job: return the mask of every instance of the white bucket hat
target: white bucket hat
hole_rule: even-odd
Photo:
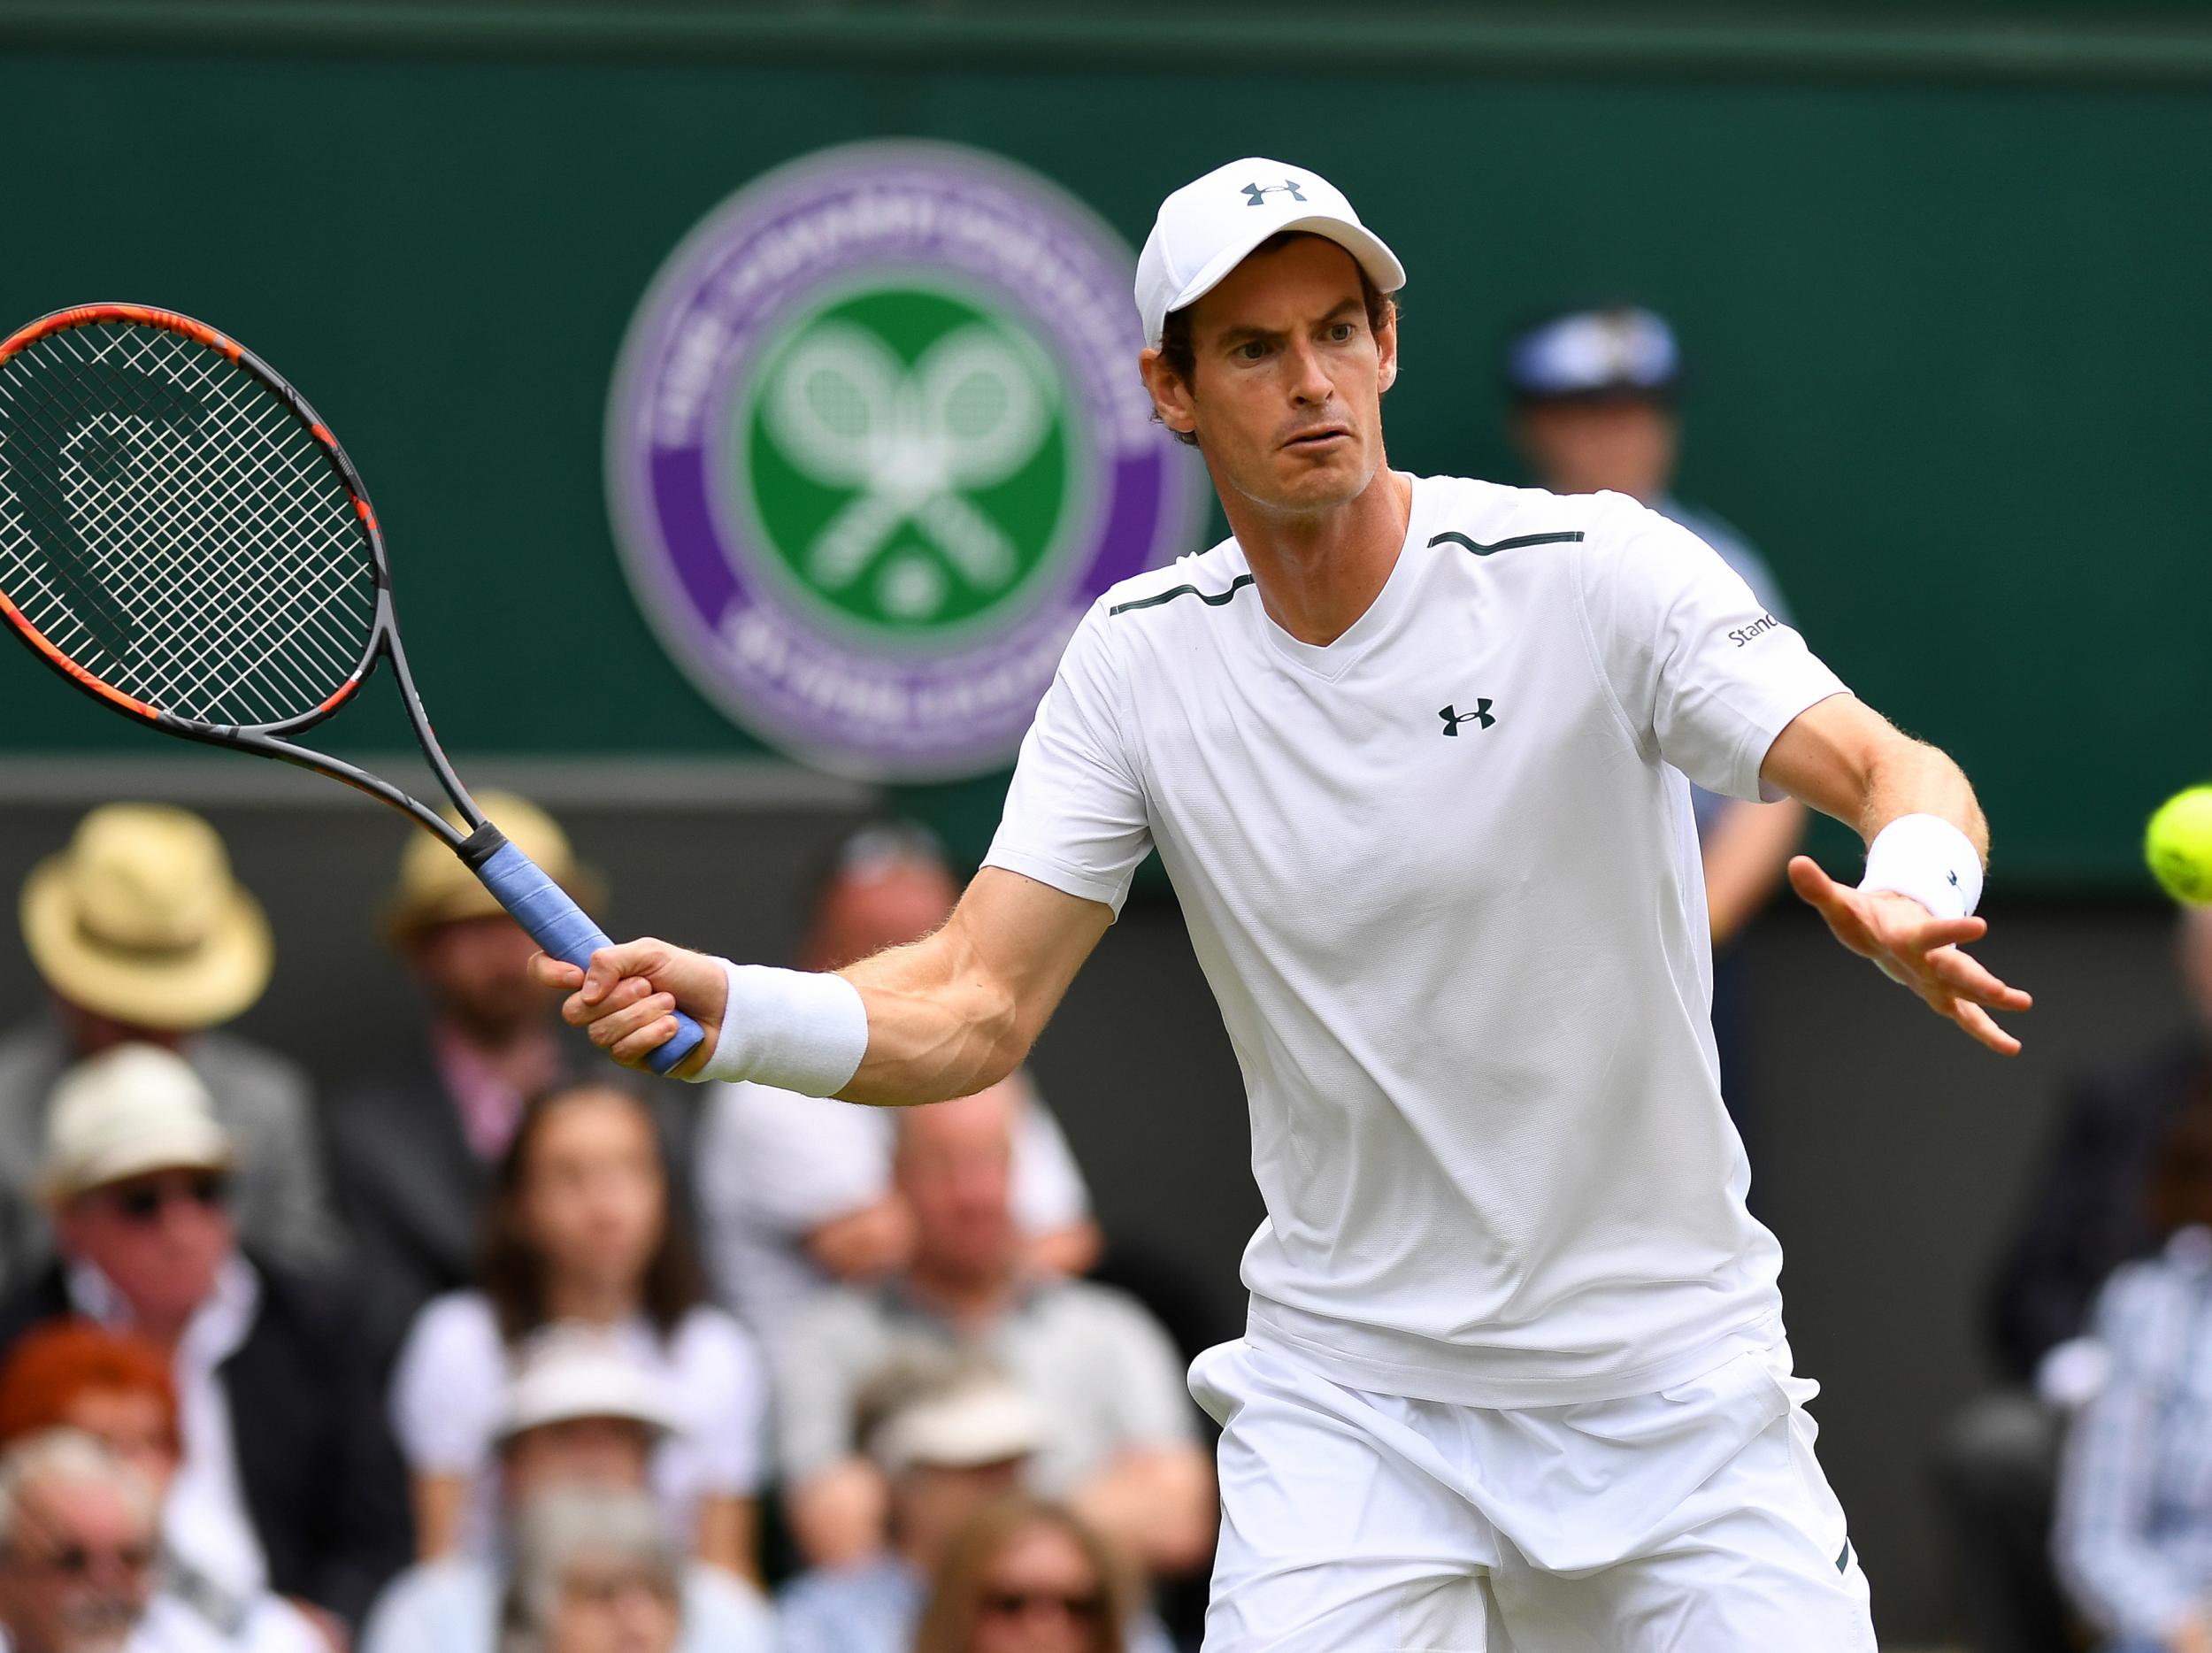
[[[49,1203],[59,1205],[92,1188],[165,1169],[225,1171],[234,1160],[231,1141],[213,1116],[211,1098],[204,1083],[184,1058],[157,1046],[127,1043],[81,1062],[64,1073],[51,1097],[38,1192]]]
[[[1278,234],[1305,231],[1334,241],[1353,255],[1379,291],[1394,294],[1406,283],[1405,271],[1392,250],[1363,225],[1344,194],[1312,171],[1271,159],[1250,158],[1228,163],[1175,191],[1164,200],[1139,260],[1134,292],[1148,347],[1160,344],[1165,315],[1191,304],[1225,279],[1259,243]]]
[[[663,1380],[607,1334],[582,1326],[557,1325],[540,1333],[524,1350],[519,1370],[510,1385],[495,1438],[503,1442],[526,1431],[552,1424],[586,1419],[618,1419],[640,1423],[657,1434],[680,1433],[680,1425]]]
[[[925,1391],[894,1411],[870,1436],[867,1452],[887,1476],[896,1476],[914,1466],[966,1468],[1002,1463],[1033,1454],[1044,1445],[1047,1423],[1036,1403],[1008,1380],[990,1372],[976,1372]]]

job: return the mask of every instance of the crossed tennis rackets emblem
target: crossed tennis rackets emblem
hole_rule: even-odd
[[[965,581],[987,592],[1011,585],[1023,570],[1014,543],[969,496],[1011,478],[1037,453],[1049,428],[1052,403],[1035,370],[1015,345],[989,326],[971,323],[937,340],[910,369],[881,339],[864,327],[842,321],[824,324],[798,342],[774,375],[762,405],[768,429],[789,462],[818,484],[856,491],[803,550],[803,572],[820,590],[841,592],[873,571],[902,527],[910,522]],[[922,617],[942,602],[941,585],[924,580],[895,587],[892,604],[904,619]]]

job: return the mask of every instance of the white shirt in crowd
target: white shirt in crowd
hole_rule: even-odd
[[[703,1304],[692,1310],[665,1340],[641,1314],[615,1328],[618,1346],[658,1377],[683,1428],[657,1449],[652,1469],[653,1488],[676,1533],[694,1535],[702,1497],[752,1497],[762,1483],[768,1396],[766,1371],[757,1342],[727,1311]],[[393,1379],[391,1413],[395,1435],[411,1471],[419,1474],[470,1477],[474,1483],[462,1534],[462,1549],[471,1554],[489,1554],[496,1528],[497,1475],[491,1445],[503,1414],[512,1365],[490,1303],[480,1293],[467,1290],[435,1298],[418,1317],[401,1351]]]
[[[875,1205],[888,1194],[896,1123],[888,1111],[818,1098],[749,1082],[713,1086],[697,1148],[697,1190],[707,1259],[719,1297],[766,1342],[779,1341],[801,1311],[835,1280],[814,1263],[805,1249],[806,1234],[827,1221]],[[1058,1123],[1031,1089],[1024,1100],[1014,1143],[1012,1202],[1016,1223],[1033,1235],[1073,1226],[1089,1216],[1088,1192]]]
[[[164,1546],[216,1587],[239,1600],[250,1600],[266,1588],[266,1558],[254,1528],[239,1476],[231,1412],[219,1370],[246,1342],[259,1310],[261,1281],[251,1264],[234,1253],[219,1267],[213,1290],[188,1323],[173,1354],[172,1373],[177,1396],[182,1456],[161,1510]],[[111,1329],[129,1330],[131,1315],[120,1294],[96,1266],[81,1261],[70,1265],[66,1278],[71,1300],[85,1316]]]
[[[127,1642],[125,1653],[330,1653],[330,1642],[305,1615],[283,1599],[264,1593],[250,1607],[234,1634],[228,1634],[188,1603],[166,1595],[157,1595]]]
[[[1696,536],[1619,495],[1560,496],[1462,479],[1417,479],[1405,546],[1372,606],[1330,645],[1304,644],[1269,619],[1235,540],[1117,585],[1079,627],[1026,739],[988,863],[1118,909],[1137,864],[1157,845],[1248,1088],[1255,1173],[1269,1213],[1244,1255],[1250,1337],[1355,1388],[1489,1408],[1557,1404],[1655,1392],[1780,1337],[1779,1246],[1744,1208],[1749,1169],[1717,1090],[1705,902],[1687,783],[1758,799],[1762,760],[1784,726],[1842,685]]]

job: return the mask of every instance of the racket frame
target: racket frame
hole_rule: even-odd
[[[66,657],[1,592],[0,611],[43,661],[80,691],[180,738],[269,757],[334,779],[405,814],[468,858],[465,848],[488,824],[438,744],[421,703],[397,630],[387,554],[374,511],[358,472],[334,434],[298,390],[258,356],[207,324],[176,311],[142,304],[107,302],[69,307],[31,322],[0,342],[0,367],[34,343],[83,325],[114,322],[164,328],[216,351],[258,381],[316,440],[319,451],[349,497],[368,551],[375,596],[374,613],[363,654],[343,683],[320,704],[303,714],[262,725],[216,725],[183,718],[125,694]],[[296,744],[291,738],[312,729],[346,705],[381,659],[388,662],[423,757],[466,824],[464,831],[397,787],[342,759]],[[495,843],[471,862],[472,870],[498,848]]]

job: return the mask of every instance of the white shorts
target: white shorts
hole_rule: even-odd
[[[1239,1341],[1206,1350],[1191,1367],[1192,1393],[1224,1428],[1218,1456],[1224,1515],[1204,1638],[1205,1653],[1875,1653],[1867,1580],[1846,1534],[1845,1518],[1814,1457],[1815,1425],[1802,1406],[1817,1387],[1791,1375],[1787,1345],[1739,1356],[1702,1376],[1650,1396],[1548,1408],[1482,1409],[1353,1391],[1307,1369],[1292,1356]]]

